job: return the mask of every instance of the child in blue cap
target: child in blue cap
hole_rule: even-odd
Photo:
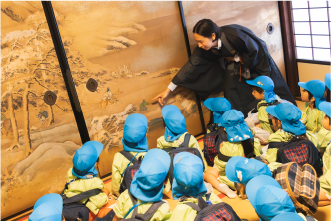
[[[148,144],[146,135],[148,123],[147,119],[143,114],[135,113],[128,116],[125,121],[122,142],[124,151],[128,152],[137,159],[144,156],[148,150]],[[132,164],[129,159],[128,159],[119,152],[115,154],[112,167],[112,193],[117,196],[121,195],[119,192],[121,183],[122,183],[124,173],[126,168]]]
[[[263,100],[258,103],[257,108],[258,113],[257,117],[260,123],[260,128],[264,130],[269,132],[270,134],[273,133],[269,121],[268,114],[265,110],[267,106],[272,105],[272,104],[281,99],[273,92],[274,88],[274,83],[270,77],[266,76],[260,76],[252,80],[246,80],[247,84],[252,85],[252,93],[256,100]]]
[[[64,220],[63,215],[62,217],[63,203],[62,197],[58,194],[53,193],[45,195],[38,199],[33,208],[33,213],[29,216],[28,220],[31,221],[60,221]]]
[[[157,140],[157,148],[162,149],[174,147],[179,147],[184,141],[185,136],[187,133],[185,117],[182,114],[178,107],[173,105],[168,105],[162,108],[162,115],[166,126],[164,136],[159,137]],[[198,149],[202,157],[204,155],[203,154],[197,141],[195,137],[191,135],[188,147],[190,147]],[[207,164],[203,158],[205,168],[207,168]]]
[[[216,204],[222,202],[220,198],[213,193],[207,194],[207,188],[204,182],[203,177],[203,164],[200,158],[195,155],[191,153],[185,152],[181,152],[176,155],[173,162],[174,166],[174,178],[172,186],[172,191],[173,199],[179,200],[176,207],[173,212],[170,220],[174,221],[183,220],[194,220],[198,212],[191,207],[184,203],[190,202],[198,205],[198,196],[201,196],[205,201],[209,200],[212,204]]]
[[[251,139],[253,135],[252,135],[251,131],[244,120],[244,115],[239,111],[233,110],[229,110],[224,113],[222,117],[221,124],[226,129],[228,141],[224,142],[220,145],[220,153],[215,157],[214,162],[214,167],[207,170],[204,175],[204,179],[221,192],[225,194],[230,198],[235,198],[236,194],[228,187],[235,188],[234,183],[227,178],[225,172],[225,168],[227,163],[231,157],[238,156],[245,156],[248,158],[256,156],[261,156],[262,152],[261,146],[257,138]]]
[[[319,204],[317,205],[321,206],[330,205],[331,193],[331,144],[330,141],[323,155],[323,175],[319,178],[320,182],[320,187],[322,191],[320,191]],[[325,114],[324,118],[322,123],[324,128],[329,131],[331,130],[331,123],[330,119],[331,115],[331,103],[329,102],[322,102],[319,106],[320,110],[324,112]],[[329,137],[328,137],[329,141],[331,138]]]
[[[166,151],[158,149],[150,149],[146,154],[141,164],[140,168],[136,174],[133,179],[129,190],[125,190],[119,197],[113,209],[116,215],[115,218],[131,218],[133,209],[135,208],[132,202],[131,197],[137,198],[138,211],[136,212],[139,214],[145,214],[146,212],[151,206],[153,202],[157,202],[162,200],[163,194],[164,184],[167,180],[166,178],[169,170],[170,164],[170,156]],[[171,216],[170,208],[168,204],[164,202],[158,209],[149,220],[152,221],[169,220]]]
[[[269,176],[264,175],[260,175],[255,177],[249,181],[246,187],[246,193],[249,200],[258,215],[262,221],[269,221],[273,220],[278,216],[282,214],[286,214],[291,213],[298,214],[303,220],[307,220],[304,215],[296,212],[295,207],[291,199],[287,193],[282,189],[280,185],[276,180]]]
[[[98,168],[98,160],[101,153],[103,149],[103,144],[97,141],[89,141],[84,143],[82,147],[77,150],[73,158],[73,167],[68,170],[67,175],[67,182],[66,187],[68,188],[64,190],[64,195],[69,198],[89,190],[94,189],[100,189],[103,191],[97,195],[91,197],[79,202],[86,205],[93,214],[97,215],[99,211],[108,201],[109,190],[105,188],[103,181],[98,177],[98,172],[96,168]]]
[[[329,140],[324,137],[330,137],[330,132],[322,127],[322,121],[325,114],[319,110],[319,104],[325,100],[324,94],[325,90],[325,83],[319,80],[312,80],[307,82],[299,82],[298,85],[303,89],[301,93],[301,97],[302,101],[306,102],[305,105],[305,109],[302,115],[301,120],[306,127],[308,131],[316,135],[319,142],[318,147],[320,149],[325,150]]]
[[[300,120],[302,113],[296,106],[290,103],[282,103],[275,106],[271,106],[266,108],[267,113],[272,116],[272,123],[274,127],[276,132],[270,135],[268,140],[270,145],[271,141],[272,143],[279,142],[288,142],[294,139],[309,139],[315,146],[319,144],[315,137],[311,134],[306,132],[306,128]],[[270,164],[268,165],[271,170],[276,169],[280,163],[276,163],[277,156],[277,152],[279,148],[268,148],[265,158]]]
[[[219,97],[215,98],[208,98],[208,99],[204,101],[204,105],[210,110],[213,112],[213,123],[217,125],[217,126],[221,126],[221,118],[224,113],[229,110],[231,110],[231,105],[229,101],[225,98]],[[209,132],[208,130],[207,132]]]
[[[324,92],[325,101],[330,102],[331,102],[330,92],[331,88],[331,73],[327,73],[325,76],[325,94]]]

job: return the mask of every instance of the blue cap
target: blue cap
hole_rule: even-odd
[[[173,105],[168,105],[162,108],[162,115],[165,122],[166,127],[164,136],[165,140],[169,142],[177,140],[181,135],[187,131],[185,118],[182,114],[178,107]]]
[[[203,180],[203,163],[201,159],[195,155],[191,153],[187,152],[182,152],[177,154],[174,158],[173,162],[174,166],[174,178],[172,186],[172,193],[173,199],[177,200],[178,199],[183,196],[188,196],[197,197],[201,194],[204,195],[207,191],[206,187]]]
[[[306,133],[306,128],[304,124],[300,121],[302,113],[299,109],[299,108],[294,105],[291,103],[281,103],[276,106],[270,106],[266,108],[266,112],[271,115],[279,119],[282,123],[282,129],[287,132],[291,133],[298,136]]]
[[[215,98],[210,98],[204,101],[204,105],[210,110],[214,112],[214,123],[220,124],[221,122],[221,118],[224,113],[229,110],[231,110],[231,105],[229,101],[225,98],[219,97]]]
[[[331,90],[331,73],[327,73],[325,76],[325,85],[329,88],[327,89]]]
[[[163,194],[164,182],[169,170],[170,164],[170,158],[169,154],[165,151],[160,149],[152,149],[148,151],[144,157],[140,167],[133,179],[130,187],[130,191],[133,196],[142,201],[147,202],[152,202],[161,201]]]
[[[288,212],[284,212],[286,213],[283,213],[279,215],[278,215],[271,220],[273,221],[304,221],[304,220],[301,216],[296,213]]]
[[[123,138],[122,139],[123,149],[126,151],[140,152],[144,152],[148,151],[148,143],[146,135],[147,131],[148,122],[146,117],[144,115],[137,113],[135,113],[128,116],[125,121],[124,126]]]
[[[72,172],[74,176],[84,179],[96,177],[98,175],[98,171],[94,167],[97,160],[103,149],[103,144],[97,141],[89,141],[85,143],[84,143],[82,147],[77,150],[73,158],[73,168]]]
[[[319,108],[320,110],[324,112],[327,116],[331,117],[331,103],[329,102],[325,102],[327,101],[320,103]]]
[[[267,103],[270,103],[277,99],[277,97],[273,91],[274,89],[274,83],[270,77],[266,76],[260,76],[252,80],[246,80],[246,83],[250,85],[262,88],[264,91],[264,96]]]
[[[260,175],[266,175],[272,177],[272,174],[269,168],[266,164],[254,159],[250,159],[243,157],[238,156],[234,156],[228,161],[225,168],[225,172],[226,176],[230,181],[247,185],[248,182],[253,178]]]
[[[30,215],[28,220],[31,221],[62,221],[62,216],[63,202],[62,197],[58,194],[53,193],[45,195],[38,199],[34,206],[32,214]]]
[[[245,140],[249,139],[253,136],[250,129],[249,128],[244,120],[244,116],[241,111],[233,110],[229,110],[224,113],[222,117],[221,122],[222,126],[226,129],[227,137],[230,142],[236,142]]]
[[[317,108],[319,108],[319,104],[324,101],[325,101],[324,93],[325,91],[325,83],[319,80],[310,80],[312,81],[304,82],[299,82],[298,85],[302,88],[308,91],[314,96],[315,100],[315,104]]]
[[[291,199],[287,193],[282,189],[280,185],[276,180],[269,176],[264,175],[260,175],[255,177],[249,181],[246,187],[246,193],[249,200],[252,205],[256,211],[256,212],[263,221],[269,221],[278,215],[287,212],[291,212],[296,213],[295,207]]]

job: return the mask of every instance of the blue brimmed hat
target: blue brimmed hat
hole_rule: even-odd
[[[266,76],[260,76],[252,80],[246,80],[247,84],[258,87],[262,88],[264,91],[264,96],[267,103],[270,103],[277,99],[277,97],[275,93],[273,92],[274,88],[274,83],[270,77]]]
[[[279,119],[282,123],[282,129],[287,132],[291,133],[298,136],[306,133],[306,128],[304,124],[300,121],[302,113],[299,109],[299,108],[294,105],[291,103],[281,103],[276,106],[270,106],[266,108],[266,112],[271,115]]]
[[[130,187],[130,191],[133,196],[142,201],[147,202],[154,202],[162,200],[164,186],[164,182],[169,170],[170,164],[170,158],[169,154],[165,151],[160,149],[150,149],[144,157],[140,167],[133,179]]]
[[[62,221],[62,217],[63,203],[62,197],[58,194],[53,193],[45,195],[38,199],[34,206],[32,214],[29,216],[28,220],[31,221]]]
[[[183,196],[188,196],[197,197],[201,194],[203,195],[208,191],[204,183],[203,176],[203,163],[201,159],[195,155],[191,153],[187,152],[182,152],[177,154],[174,158],[173,162],[174,166],[174,179],[172,185],[172,193],[173,199],[177,200],[178,199]]]
[[[299,82],[298,85],[302,88],[308,91],[314,96],[315,100],[315,104],[317,108],[319,108],[319,104],[324,101],[325,101],[324,93],[325,91],[325,83],[319,80],[310,80],[312,81],[304,82]]]
[[[250,159],[243,157],[237,156],[233,156],[227,163],[225,169],[225,173],[227,178],[231,181],[236,183],[240,183],[245,185],[253,178],[260,175],[266,175],[272,177],[272,174],[269,168],[266,164],[254,159]]]
[[[181,135],[187,131],[185,118],[182,114],[178,107],[173,105],[168,105],[162,108],[162,115],[165,122],[166,127],[164,135],[165,140],[169,142],[171,142],[177,140]]]
[[[271,220],[272,221],[304,221],[304,220],[301,216],[296,213],[288,212],[284,212],[286,213],[283,213],[279,215],[278,215]]]
[[[329,88],[327,89],[331,90],[331,73],[327,73],[325,76],[325,85]]]
[[[128,116],[125,121],[124,126],[123,138],[122,139],[123,148],[125,151],[140,152],[144,152],[148,151],[148,143],[146,135],[147,131],[148,122],[146,117],[144,115],[137,113],[135,113]]]
[[[219,97],[215,98],[210,98],[204,101],[204,105],[210,110],[213,112],[214,112],[214,123],[221,124],[221,118],[224,113],[229,110],[231,110],[231,105],[229,101],[225,98]]]
[[[229,110],[224,113],[222,117],[221,122],[222,126],[226,129],[227,137],[230,142],[234,142],[243,141],[249,139],[253,136],[250,129],[249,128],[244,120],[244,116],[241,111],[233,110]]]
[[[77,177],[84,179],[92,178],[97,176],[98,172],[95,168],[95,164],[103,149],[103,144],[97,141],[89,141],[85,143],[84,143],[82,147],[77,150],[73,158],[73,167],[72,174]]]
[[[331,103],[329,102],[325,102],[327,101],[320,103],[319,108],[319,109],[325,113],[325,114],[331,118]]]
[[[287,193],[282,189],[280,185],[276,180],[269,176],[263,175],[255,177],[249,181],[246,187],[246,193],[249,200],[259,217],[264,221],[269,221],[278,215],[283,213],[288,212],[296,213],[295,207],[291,199]]]

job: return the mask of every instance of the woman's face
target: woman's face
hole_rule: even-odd
[[[211,38],[207,38],[200,35],[196,33],[194,33],[194,38],[197,42],[198,43],[198,47],[201,48],[205,50],[209,50],[210,48],[218,45],[218,41],[214,41],[213,43],[213,40],[215,40],[216,35],[213,33]]]

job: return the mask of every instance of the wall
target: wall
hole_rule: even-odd
[[[298,69],[299,81],[302,82],[306,82],[315,79],[320,80],[324,82],[324,78],[326,73],[331,73],[331,65],[312,64],[308,63],[304,63],[298,62]]]

